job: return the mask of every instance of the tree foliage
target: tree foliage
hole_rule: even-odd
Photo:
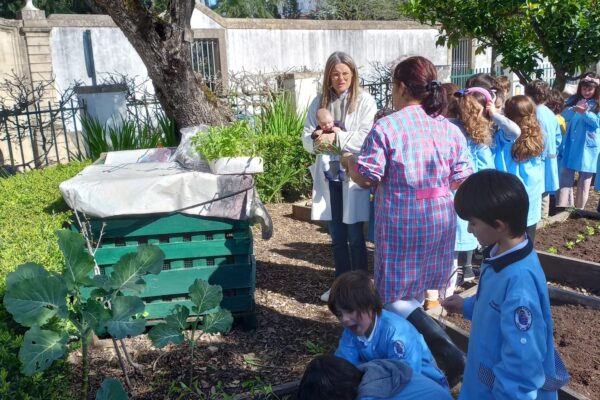
[[[556,72],[555,87],[563,88],[566,81],[600,60],[600,5],[598,0],[458,0],[409,0],[403,8],[407,13],[421,22],[440,26],[440,37],[437,44],[456,45],[461,38],[473,38],[479,41],[478,52],[492,46],[502,58],[502,64],[516,73],[523,82],[541,75],[542,71],[538,65],[542,57],[547,57]]]
[[[223,0],[218,3],[216,12],[228,18],[279,18],[278,5],[281,2],[277,0]]]
[[[358,0],[323,0],[318,2],[317,9],[314,16],[318,19],[329,20],[396,20],[401,18],[400,7],[402,0],[374,0],[370,1]]]
[[[65,14],[73,13],[82,14],[87,14],[96,12],[92,4],[91,4],[93,0],[34,0],[33,4],[38,8],[45,11],[47,15],[58,13]],[[24,0],[7,0],[5,1],[0,1],[0,17],[11,19],[16,18],[16,13],[25,5],[26,1]]]

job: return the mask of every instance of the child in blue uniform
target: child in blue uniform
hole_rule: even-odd
[[[559,180],[560,188],[556,196],[557,207],[575,207],[581,209],[585,208],[587,201],[592,178],[597,169],[597,163],[600,151],[600,78],[597,74],[590,72],[585,74],[578,84],[577,94],[566,100],[567,107],[562,114],[567,123],[567,130],[559,156],[560,168],[560,175]],[[574,172],[578,170],[578,180],[576,197],[573,199]]]
[[[454,205],[459,216],[469,221],[469,229],[483,245],[489,246],[484,255],[477,295],[464,299],[456,295],[448,298],[442,304],[449,312],[460,313],[472,322],[465,372],[459,399],[536,399],[540,400],[557,399],[557,390],[568,382],[569,376],[554,346],[552,317],[546,279],[532,243],[526,236],[528,205],[528,195],[522,182],[514,175],[494,170],[483,170],[469,177],[457,191]]]
[[[544,141],[544,146],[541,158],[544,163],[544,192],[542,196],[541,218],[545,218],[549,216],[550,196],[554,194],[559,187],[559,183],[557,157],[557,153],[562,140],[562,134],[558,119],[552,110],[546,104],[550,96],[550,89],[547,83],[541,80],[534,80],[525,85],[525,94],[533,100],[536,105],[536,116],[542,132]]]
[[[332,286],[328,302],[328,306],[331,312],[338,318],[344,329],[335,355],[345,359],[354,365],[358,365],[376,359],[396,359],[407,363],[415,373],[419,373],[433,380],[448,390],[448,383],[442,371],[438,369],[435,361],[423,337],[409,321],[395,314],[382,309],[382,302],[374,284],[365,271],[352,271],[343,274],[337,278]]]
[[[448,118],[451,122],[458,126],[466,138],[473,172],[489,168],[495,168],[493,153],[490,147],[492,143],[493,123],[485,111],[487,104],[493,102],[493,97],[487,89],[479,87],[472,87],[455,92],[458,114],[456,119]],[[467,231],[467,221],[458,218],[455,246],[458,261],[460,253],[464,254],[465,263],[463,269],[463,282],[474,280],[474,274],[472,268],[472,261],[473,251],[477,248],[478,243],[475,237]]]
[[[495,136],[495,161],[496,169],[516,175],[524,184],[529,198],[529,211],[527,215],[527,233],[530,240],[534,243],[537,223],[541,220],[541,202],[544,189],[544,164],[541,158],[544,142],[542,133],[535,114],[535,105],[527,96],[517,95],[509,99],[505,105],[505,115],[517,124],[520,132],[515,136],[500,129]]]
[[[298,389],[297,400],[372,400],[376,399],[385,400],[423,400],[427,399],[444,400],[452,400],[449,392],[431,380],[415,372],[405,363],[399,360],[375,360],[356,366],[341,358],[331,355],[320,355],[311,361],[305,371]]]

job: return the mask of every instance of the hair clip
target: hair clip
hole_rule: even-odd
[[[434,89],[439,89],[441,86],[441,82],[437,80],[431,80],[426,86],[426,90],[429,91],[436,90]]]

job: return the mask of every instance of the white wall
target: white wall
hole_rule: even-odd
[[[54,27],[51,32],[50,41],[54,73],[59,92],[65,89],[78,80],[87,85],[91,85],[92,81],[87,75],[83,45],[83,32],[89,28],[91,34],[97,80],[99,85],[107,73],[119,73],[135,79],[138,85],[147,80],[147,70],[142,61],[123,33],[117,27]],[[147,90],[153,92],[152,84],[148,81]]]
[[[233,71],[283,71],[291,69],[305,69],[311,71],[319,71],[323,68],[328,56],[336,50],[344,51],[351,55],[363,74],[370,72],[372,63],[379,62],[386,65],[401,56],[412,55],[421,55],[428,58],[436,65],[445,65],[449,64],[447,47],[435,47],[436,29],[401,30],[286,30],[264,29],[226,29],[228,70]]]

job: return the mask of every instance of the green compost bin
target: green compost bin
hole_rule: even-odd
[[[157,275],[145,275],[146,287],[140,296],[145,303],[146,319],[151,322],[160,320],[168,315],[176,304],[186,305],[191,310],[192,304],[188,296],[188,287],[198,278],[221,286],[223,290],[222,308],[230,310],[236,319],[240,320],[244,329],[252,329],[256,327],[256,321],[254,297],[256,273],[252,233],[248,221],[194,216],[179,213],[175,214],[111,218],[90,221],[95,238],[99,237],[103,222],[105,224],[101,244],[96,253],[96,260],[102,274],[110,274],[113,266],[123,254],[135,252],[140,244],[153,244],[159,246],[165,255],[163,270]]]

